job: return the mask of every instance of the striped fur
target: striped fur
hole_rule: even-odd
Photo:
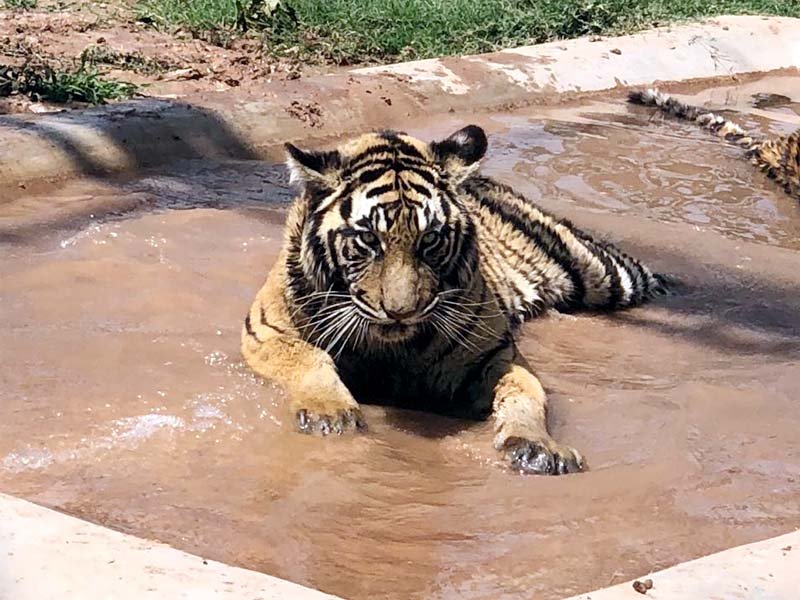
[[[800,129],[789,135],[771,139],[761,139],[749,135],[737,124],[705,109],[684,104],[675,98],[653,89],[630,92],[629,99],[631,103],[658,108],[662,112],[673,117],[693,122],[728,141],[745,149],[746,154],[757,167],[782,186],[786,193],[800,200]]]
[[[387,132],[366,135],[331,152],[307,152],[289,145],[289,167],[302,192],[289,211],[283,251],[247,315],[242,336],[242,351],[250,367],[285,386],[301,431],[329,433],[363,425],[356,397],[418,409],[476,417],[495,416],[495,447],[505,452],[513,467],[532,472],[562,473],[580,470],[584,464],[578,452],[554,442],[545,429],[546,398],[542,387],[515,348],[514,335],[520,324],[548,308],[608,310],[635,306],[664,291],[664,280],[614,245],[596,240],[565,220],[555,218],[509,188],[477,173],[488,143],[482,129],[470,125],[442,141],[429,144],[403,134]]]

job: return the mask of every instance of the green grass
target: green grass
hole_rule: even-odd
[[[92,65],[83,62],[76,67],[62,70],[40,61],[28,62],[21,66],[0,65],[0,96],[7,96],[15,93],[27,96],[37,101],[47,101],[55,103],[82,102],[93,104],[103,104],[109,101],[129,98],[137,92],[137,85],[105,78]]]
[[[162,29],[181,27],[196,36],[224,46],[234,35],[243,33],[252,29],[262,29],[268,26],[272,9],[278,2],[266,0],[140,0],[135,7],[139,21],[149,22]]]
[[[3,4],[5,8],[12,9],[30,10],[37,7],[37,0],[3,0]]]
[[[800,0],[406,0],[284,0],[278,3],[261,0],[140,0],[138,7],[140,17],[166,29],[180,27],[200,36],[225,39],[245,31],[259,31],[268,52],[294,54],[305,60],[343,64],[381,62],[446,55],[484,52],[501,48],[594,34],[611,35],[624,33],[670,22],[726,14],[762,14],[800,17]]]

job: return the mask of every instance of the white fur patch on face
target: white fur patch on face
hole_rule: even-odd
[[[352,194],[351,222],[357,222],[363,219],[369,219],[375,206],[381,203],[378,198],[367,198],[367,189],[361,189]]]
[[[425,214],[425,206],[421,207],[418,207],[415,209],[418,231],[422,232],[426,230],[428,226],[428,221]]]
[[[356,222],[362,219],[369,219],[374,207],[386,202],[388,194],[368,198],[367,196],[370,190],[393,183],[392,182],[395,175],[393,171],[388,171],[372,183],[367,187],[362,187],[355,191],[352,196],[351,221]],[[383,222],[378,224],[379,231],[385,232],[387,225],[382,215],[380,220]]]
[[[386,233],[388,230],[388,224],[386,218],[385,211],[378,211],[378,219],[377,228],[379,232]]]

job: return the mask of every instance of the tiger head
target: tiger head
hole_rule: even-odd
[[[464,204],[459,200],[458,187],[477,171],[488,144],[482,128],[469,125],[442,141],[429,144],[402,133],[384,132],[367,134],[332,151],[305,151],[287,143],[288,164],[293,180],[301,182],[305,216],[294,238],[307,289],[335,300],[326,310],[340,310],[339,322],[347,322],[367,339],[376,338],[384,342],[401,342],[414,336],[425,322],[434,321],[438,312],[469,287],[478,263],[473,223]]]

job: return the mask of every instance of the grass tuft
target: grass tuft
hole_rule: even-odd
[[[0,96],[19,94],[27,96],[36,101],[46,101],[54,103],[84,102],[94,105],[132,97],[137,92],[137,85],[112,79],[106,79],[92,66],[83,62],[75,68],[62,70],[42,61],[27,61],[21,66],[0,65]]]
[[[37,4],[37,0],[3,0],[3,4],[7,9],[30,10],[36,8]]]
[[[800,0],[596,0],[153,0],[140,0],[137,6],[140,18],[162,28],[181,28],[206,39],[227,41],[245,32],[258,32],[263,38],[266,50],[271,53],[295,55],[303,60],[338,64],[371,63],[490,51],[502,48],[589,35],[616,35],[677,21],[729,14],[762,14],[800,17]]]

